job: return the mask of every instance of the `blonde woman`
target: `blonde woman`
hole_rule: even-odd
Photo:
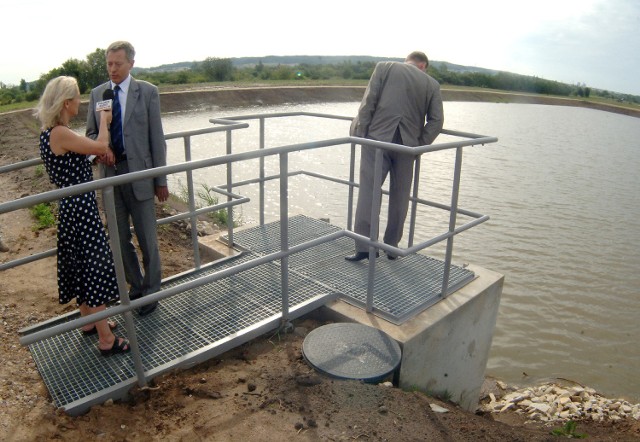
[[[82,316],[104,310],[108,302],[118,299],[118,289],[112,255],[100,217],[94,192],[62,198],[59,203],[57,245],[58,249],[57,262],[59,302],[64,305],[75,298]],[[80,103],[80,93],[75,77],[62,76],[52,79],[46,86],[35,113],[42,125],[42,132],[40,136],[40,153],[51,182],[62,188],[90,181],[94,178],[88,155],[110,155],[108,126],[111,119],[111,110],[101,112],[99,136],[94,140],[78,135],[69,128],[69,121],[77,115]],[[82,329],[84,335],[98,334],[99,339],[98,348],[103,356],[130,351],[127,339],[115,336],[113,330],[117,325],[104,319]]]

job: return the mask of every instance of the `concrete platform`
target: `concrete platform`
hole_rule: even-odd
[[[419,390],[434,396],[448,399],[469,411],[474,411],[477,407],[497,317],[504,279],[504,275],[476,266],[468,266],[477,275],[474,280],[400,325],[394,324],[339,299],[329,302],[316,313],[320,317],[343,322],[354,322],[375,327],[385,332],[399,343],[402,348],[402,356],[397,381],[400,388],[407,390]]]

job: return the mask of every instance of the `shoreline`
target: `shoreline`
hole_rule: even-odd
[[[206,108],[226,108],[242,106],[255,106],[274,105],[286,103],[307,103],[360,101],[366,88],[365,86],[283,86],[277,87],[258,86],[252,87],[201,89],[167,92],[161,92],[162,113]],[[511,92],[453,89],[441,88],[443,101],[535,104],[580,107],[615,113],[640,118],[640,109],[633,109],[620,106],[577,99]]]
[[[160,91],[162,114],[207,109],[223,109],[237,107],[264,106],[291,103],[311,103],[360,101],[367,86],[280,86],[256,85],[243,87],[201,87],[191,89],[187,87],[183,90]],[[574,98],[558,97],[524,93],[488,90],[468,90],[443,87],[441,90],[443,101],[528,104],[535,104],[559,106],[580,107],[640,118],[640,110],[626,107]],[[32,117],[33,107],[0,113],[0,120],[9,115],[17,115]],[[85,115],[89,101],[85,99],[81,103],[79,115]],[[83,124],[82,119],[76,119],[75,124]]]

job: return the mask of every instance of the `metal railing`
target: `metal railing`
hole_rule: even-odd
[[[271,180],[279,180],[280,221],[280,250],[194,280],[171,287],[135,300],[130,300],[126,285],[117,229],[109,229],[109,237],[116,267],[121,304],[97,313],[42,329],[21,337],[20,342],[25,345],[120,314],[125,317],[125,326],[131,346],[139,386],[146,385],[146,377],[135,333],[132,310],[271,261],[279,260],[281,268],[282,310],[282,321],[287,323],[289,316],[289,270],[288,259],[291,255],[344,236],[369,243],[371,256],[378,248],[402,257],[409,255],[446,240],[445,274],[442,285],[442,297],[448,296],[448,271],[451,261],[454,236],[487,220],[488,216],[458,208],[458,194],[460,179],[463,147],[497,142],[497,138],[443,129],[442,133],[463,138],[459,141],[412,148],[350,136],[269,148],[265,148],[265,123],[267,119],[297,116],[350,120],[350,117],[304,112],[280,113],[237,116],[209,120],[215,124],[223,125],[203,129],[167,134],[166,139],[183,139],[186,162],[102,179],[62,189],[53,190],[7,202],[0,203],[1,214],[74,195],[102,189],[108,226],[116,226],[113,187],[138,180],[186,172],[189,211],[162,219],[157,222],[163,224],[185,219],[191,219],[191,239],[193,244],[195,269],[200,268],[196,223],[197,217],[202,214],[223,209],[228,210],[228,245],[233,245],[233,207],[249,202],[248,198],[232,192],[234,188],[258,183],[260,191],[259,203],[260,225],[264,225],[265,183]],[[349,186],[347,209],[347,229],[291,246],[288,237],[288,199],[289,177],[301,174]],[[377,241],[380,192],[382,150],[390,150],[417,156],[411,204],[409,247],[405,249],[390,246]],[[355,157],[357,145],[367,148],[377,148],[374,199],[370,239],[352,232],[353,192],[358,185],[355,181]],[[417,198],[420,169],[420,155],[448,149],[456,149],[456,155],[451,204],[445,205]],[[341,145],[351,144],[349,180],[302,170],[289,171],[289,155],[295,152]],[[217,166],[226,166],[226,184],[211,189],[227,197],[226,202],[196,209],[192,171]],[[419,204],[449,211],[449,223],[447,231],[431,239],[414,245],[416,209]],[[226,151],[224,155],[198,160],[191,160],[191,137],[220,131],[226,131]],[[238,120],[260,120],[259,148],[255,150],[233,154],[231,137],[232,131],[248,127],[248,123],[237,123]],[[258,178],[233,182],[232,164],[254,159],[259,159]],[[1,264],[0,271],[35,261],[55,254],[55,249]],[[373,310],[375,265],[375,259],[370,259],[366,308],[369,313]],[[265,176],[265,157],[279,156],[279,174],[270,176]],[[0,173],[32,167],[41,161],[35,160],[0,167]],[[456,228],[457,214],[463,214],[475,219]]]

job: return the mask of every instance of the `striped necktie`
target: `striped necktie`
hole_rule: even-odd
[[[121,108],[119,100],[119,93],[121,89],[118,84],[114,89],[114,97],[112,105],[112,119],[110,133],[111,131],[111,139],[116,157],[120,157],[125,153],[124,148],[122,126],[122,117]]]

